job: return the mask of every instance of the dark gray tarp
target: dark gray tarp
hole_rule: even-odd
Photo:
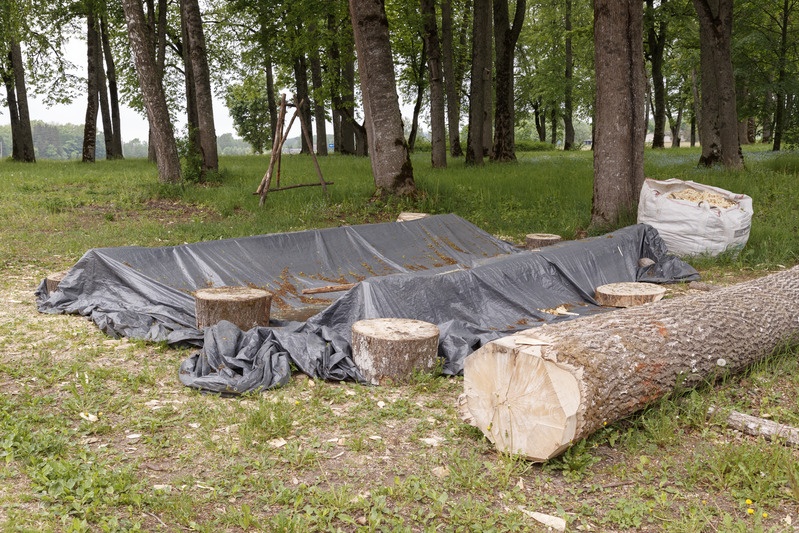
[[[205,242],[165,248],[126,247],[91,250],[73,267],[54,293],[49,295],[43,282],[37,291],[39,309],[44,312],[78,313],[90,317],[106,334],[174,343],[187,342],[204,347],[181,365],[180,380],[187,385],[216,392],[243,392],[279,386],[289,378],[290,363],[309,376],[332,380],[362,379],[351,359],[349,343],[352,323],[365,318],[399,317],[426,320],[441,328],[440,348],[445,374],[459,374],[465,356],[494,338],[539,324],[602,311],[593,299],[594,287],[608,283],[627,281],[669,282],[699,279],[696,270],[668,253],[654,228],[637,224],[601,237],[570,242],[536,251],[521,251],[454,215],[442,215],[409,222],[365,225]],[[274,293],[273,314],[289,320],[303,310],[325,308],[305,322],[276,319],[274,326],[243,332],[226,322],[200,332],[195,328],[194,301],[191,292],[204,286],[245,285],[264,287]],[[360,282],[334,301],[301,295],[301,289],[350,282]],[[644,256],[656,262],[644,269],[637,265]],[[551,312],[561,306],[569,315]]]

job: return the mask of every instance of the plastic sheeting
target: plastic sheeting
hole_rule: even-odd
[[[289,377],[291,366],[312,377],[335,380],[362,379],[352,360],[349,346],[351,325],[360,319],[391,317],[421,319],[438,325],[441,330],[439,350],[446,374],[460,374],[465,356],[492,339],[539,324],[602,311],[593,299],[594,287],[608,283],[627,281],[668,282],[699,279],[695,269],[667,253],[665,245],[652,227],[638,224],[598,238],[570,242],[536,251],[521,251],[454,215],[442,215],[408,222],[367,225],[233,239],[162,248],[127,247],[91,250],[73,267],[54,293],[49,295],[43,282],[36,294],[42,312],[76,313],[89,316],[106,334],[158,341],[194,343],[204,348],[182,363],[179,374],[183,384],[209,391],[240,393],[283,385]],[[225,321],[200,333],[195,327],[193,290],[204,286],[245,285],[264,287],[274,293],[273,314],[288,319],[313,309],[325,309],[305,321],[276,320],[273,326],[243,332]],[[351,290],[321,297],[302,296],[301,289],[358,281]],[[638,262],[642,256],[656,263],[641,269]]]

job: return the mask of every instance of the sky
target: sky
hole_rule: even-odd
[[[86,109],[86,97],[85,93],[76,97],[73,103],[67,105],[63,104],[55,105],[48,108],[41,99],[34,96],[29,87],[29,94],[28,98],[31,120],[39,120],[53,124],[84,124]],[[136,138],[146,142],[148,138],[148,125],[145,117],[121,103],[121,129],[123,142],[128,142]],[[214,115],[216,132],[218,136],[228,133],[236,135],[232,120],[221,98],[214,92]],[[78,68],[73,74],[86,78],[86,61],[85,42],[78,39],[72,39],[66,47],[66,57]],[[0,125],[7,125],[11,123],[7,108],[3,107],[0,111]],[[178,133],[185,125],[185,120],[174,125]],[[101,118],[98,112],[98,131],[102,130]]]

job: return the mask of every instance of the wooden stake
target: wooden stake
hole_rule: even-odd
[[[354,287],[357,283],[349,283],[347,284],[342,284],[303,289],[301,292],[303,294],[317,294],[334,292],[345,291],[350,289]],[[315,184],[306,184],[309,185],[317,185]]]

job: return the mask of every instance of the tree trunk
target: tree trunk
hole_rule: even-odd
[[[30,120],[27,103],[27,95],[24,78],[24,65],[22,61],[21,49],[17,41],[11,41],[8,56],[8,68],[2,69],[2,76],[6,89],[11,129],[12,143],[12,160],[22,162],[35,162],[35,152]]]
[[[516,161],[515,153],[514,80],[514,68],[515,47],[519,37],[523,23],[526,6],[526,0],[516,0],[514,19],[510,26],[508,0],[493,0],[493,9],[496,59],[495,60],[496,85],[493,147],[492,152],[492,159],[496,161]]]
[[[223,320],[231,322],[244,332],[254,327],[269,325],[271,306],[273,295],[269,291],[243,286],[225,286],[198,290],[194,293],[195,302],[196,328],[201,329],[213,326]]]
[[[450,151],[451,157],[459,157],[463,155],[460,139],[460,85],[455,73],[455,67],[452,0],[442,0],[441,5],[442,22],[441,35],[443,72],[445,83],[447,114],[447,121]]]
[[[687,296],[532,329],[489,343],[466,359],[464,370],[464,387],[468,409],[476,425],[503,452],[518,453],[536,461],[544,461],[559,454],[575,441],[588,436],[606,425],[629,416],[678,388],[682,389],[711,381],[730,372],[738,372],[790,343],[799,342],[799,266],[795,268],[752,281],[693,296]]]
[[[100,20],[100,30],[101,42],[106,68],[106,77],[108,85],[110,111],[111,117],[111,128],[113,132],[113,137],[111,145],[112,149],[109,158],[120,159],[124,157],[122,148],[121,125],[121,121],[116,69],[110,44],[107,21],[104,16]]]
[[[575,143],[575,134],[573,122],[573,67],[572,30],[572,0],[566,0],[564,4],[564,19],[565,41],[564,53],[565,57],[564,103],[564,150],[571,150],[576,148]]]
[[[692,123],[693,132],[691,147],[693,147],[697,139],[701,144],[701,137],[696,136],[698,131],[701,136],[701,102],[699,92],[699,88],[696,70],[692,68],[691,72],[692,92],[692,100],[693,118]]]
[[[361,130],[354,117],[355,80],[353,60],[346,60],[342,66],[342,111],[345,112],[341,122],[342,142],[341,149],[343,154],[354,154],[360,156],[367,156],[367,144],[365,132]]]
[[[349,4],[357,53],[369,151],[376,189],[375,196],[412,194],[416,190],[408,147],[405,141],[394,72],[394,67],[389,38],[388,25],[383,0],[349,0]]]
[[[202,160],[201,172],[203,177],[208,172],[218,172],[218,153],[213,108],[213,100],[207,56],[207,49],[202,24],[202,20],[198,0],[181,0],[181,6],[186,18],[187,42],[191,60],[197,109],[198,134]]]
[[[593,203],[591,225],[604,226],[617,223],[623,214],[634,212],[644,180],[643,157],[645,136],[643,115],[644,107],[644,79],[642,22],[643,14],[642,2],[634,0],[596,0],[594,4],[594,29],[596,84],[595,122]]]
[[[416,73],[416,97],[413,109],[411,126],[407,141],[409,150],[412,154],[415,149],[415,144],[418,133],[419,123],[419,119],[424,99],[426,60],[427,51],[425,43],[423,44],[418,64],[418,69]]]
[[[722,163],[725,168],[736,169],[743,167],[743,159],[738,138],[735,84],[731,56],[733,13],[733,0],[692,0],[700,22],[700,58],[702,85],[702,119],[700,123],[700,133],[702,149],[700,164],[706,166]]]
[[[558,131],[558,111],[556,105],[552,105],[550,112],[550,142],[553,147],[557,145]]]
[[[435,0],[421,0],[421,10],[424,21],[425,47],[427,51],[427,63],[430,87],[430,115],[431,137],[431,162],[433,168],[443,168],[447,167],[446,152],[445,92],[444,88],[441,51],[436,20]]]
[[[490,63],[491,59],[490,42],[485,40],[485,34],[489,32],[489,25],[491,9],[491,0],[474,0],[472,40],[472,57],[470,93],[469,121],[465,164],[478,166],[483,165],[484,143],[483,133],[486,116],[486,90],[485,86],[490,80]]]
[[[533,103],[534,118],[536,130],[538,137],[540,142],[546,142],[546,116],[545,110],[541,110],[541,102],[539,97],[536,102]]]
[[[99,78],[98,67],[102,68],[97,62],[99,55],[98,50],[99,40],[94,15],[90,12],[87,16],[87,106],[85,116],[82,153],[82,162],[95,162],[97,129],[98,105],[99,92],[98,83]]]
[[[487,57],[485,70],[483,72],[484,80],[483,84],[484,96],[484,104],[483,111],[484,115],[483,124],[483,157],[490,157],[492,152],[493,140],[494,95],[493,70],[493,63],[492,59],[494,54],[493,45],[493,26],[492,9],[490,5],[486,23],[487,32],[483,35],[484,43],[484,47]]]
[[[773,99],[773,94],[767,90],[764,98],[763,113],[761,118],[762,124],[762,133],[761,142],[765,144],[771,143],[773,139],[772,117]]]
[[[302,102],[299,112],[298,118],[304,125],[307,131],[311,131],[312,121],[310,108],[308,78],[308,73],[306,58],[304,54],[298,54],[294,60],[294,69],[297,102]],[[301,136],[301,154],[310,154],[312,148],[307,142],[303,136]]]
[[[269,115],[271,136],[269,141],[274,142],[278,135],[277,128],[278,116],[276,95],[274,83],[274,79],[272,59],[271,55],[268,54],[265,60],[265,66],[267,89],[267,104]]]
[[[314,93],[313,106],[314,104],[314,119],[316,130],[316,154],[320,156],[328,156],[328,150],[325,106],[324,98],[321,97],[324,89],[322,75],[322,68],[318,50],[315,49],[310,52],[311,76]]]
[[[646,16],[648,54],[652,71],[652,85],[654,96],[653,114],[654,118],[654,126],[652,148],[665,148],[665,130],[666,120],[665,97],[666,93],[663,70],[664,54],[666,42],[667,23],[663,20],[658,21],[654,6],[654,0],[646,0],[647,6],[647,18]],[[661,1],[661,7],[666,1]]]
[[[181,25],[181,45],[180,50],[182,54],[183,64],[187,122],[187,145],[184,157],[187,161],[187,167],[191,173],[188,177],[203,182],[204,174],[202,167],[202,150],[199,133],[199,120],[195,78],[193,64],[191,60],[191,42],[188,35],[188,13],[184,8],[183,1],[181,1],[180,15]]]
[[[118,134],[114,129],[111,113],[106,76],[103,66],[103,45],[101,35],[101,31],[98,31],[96,51],[96,63],[97,83],[99,99],[99,106],[103,129],[105,156],[107,160],[117,159],[114,154],[115,148],[115,138]],[[98,30],[102,28],[101,27],[98,20]]]
[[[141,3],[136,0],[121,0],[128,29],[128,35],[144,102],[151,128],[153,144],[155,149],[160,181],[168,183],[177,183],[181,181],[180,162],[161,80],[150,41],[147,36],[146,21]]]

